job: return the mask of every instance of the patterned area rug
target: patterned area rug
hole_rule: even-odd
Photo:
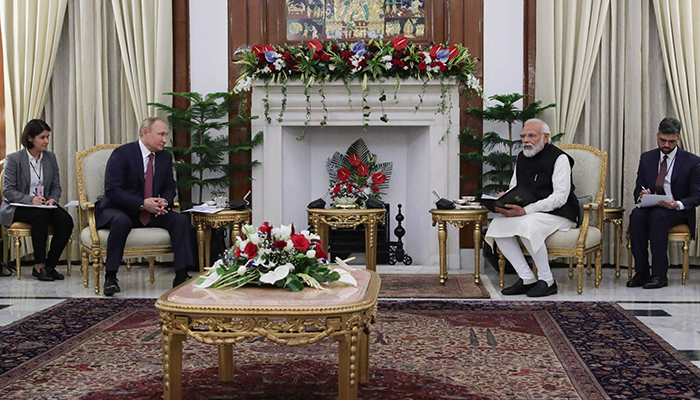
[[[439,275],[413,274],[381,274],[381,285],[379,297],[386,298],[465,298],[469,299],[484,298],[490,298],[490,295],[482,283],[477,285],[474,281],[474,274],[449,274],[446,282],[444,286],[439,284]]]
[[[700,395],[700,371],[633,317],[612,302],[480,302],[454,301],[382,301],[371,339],[371,382],[360,385],[360,399],[645,399],[696,398]],[[157,314],[152,299],[73,299],[0,330],[0,399],[162,399],[161,345]],[[282,347],[259,339],[234,346],[235,382],[218,382],[216,348],[187,340],[184,346],[183,390],[185,399],[333,399],[337,394],[337,346],[329,340],[302,347]]]

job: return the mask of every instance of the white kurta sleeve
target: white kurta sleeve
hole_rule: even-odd
[[[556,160],[552,177],[553,191],[548,197],[528,205],[523,208],[528,215],[535,212],[548,212],[562,207],[567,202],[571,187],[571,168],[567,154],[562,154]]]
[[[509,190],[515,188],[513,187],[517,186],[517,167],[518,166],[514,167],[513,173],[509,186]]]

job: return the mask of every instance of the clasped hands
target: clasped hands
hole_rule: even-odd
[[[669,209],[676,209],[679,207],[677,202],[675,201],[658,201],[658,206]],[[651,190],[649,189],[644,189],[640,191],[639,197],[640,201],[644,194],[651,194]]]
[[[53,199],[45,199],[44,196],[38,195],[34,197],[33,197],[31,201],[32,206],[33,205],[55,205],[55,200]]]
[[[157,198],[151,197],[144,200],[143,208],[148,212],[157,216],[168,214],[168,210],[166,208],[168,205],[168,201],[163,198]]]
[[[505,207],[507,208],[496,207],[496,211],[506,217],[514,217],[521,216],[526,214],[524,208],[515,204],[506,204]],[[501,192],[498,196],[499,198],[505,194],[505,192]]]

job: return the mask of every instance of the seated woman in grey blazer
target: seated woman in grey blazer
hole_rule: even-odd
[[[59,170],[55,154],[47,150],[51,128],[45,122],[37,118],[28,122],[21,136],[21,142],[25,149],[9,154],[6,158],[3,173],[3,200],[0,206],[0,223],[5,226],[9,226],[14,222],[22,222],[30,224],[35,263],[32,275],[42,281],[64,280],[64,276],[56,271],[55,267],[70,237],[73,227],[73,221],[70,215],[58,205],[62,190],[60,185]],[[48,255],[45,253],[49,226],[53,226],[53,234]],[[45,208],[13,206],[9,203],[19,203],[36,206],[47,205],[58,206],[55,208]]]

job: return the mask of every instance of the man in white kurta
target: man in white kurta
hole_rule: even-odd
[[[502,290],[502,294],[509,295],[526,294],[530,297],[548,296],[557,293],[557,287],[551,272],[546,248],[544,242],[547,237],[558,230],[567,230],[576,226],[578,219],[578,202],[573,192],[571,173],[573,161],[568,155],[549,143],[550,130],[546,123],[537,119],[532,119],[525,122],[521,136],[523,144],[523,151],[519,156],[509,187],[521,186],[533,195],[538,200],[523,207],[511,203],[504,208],[496,208],[501,215],[493,219],[486,234],[486,241],[492,248],[495,241],[502,253],[514,267],[519,277],[516,283]],[[535,277],[522,252],[519,241],[524,245],[538,269],[539,280]]]

